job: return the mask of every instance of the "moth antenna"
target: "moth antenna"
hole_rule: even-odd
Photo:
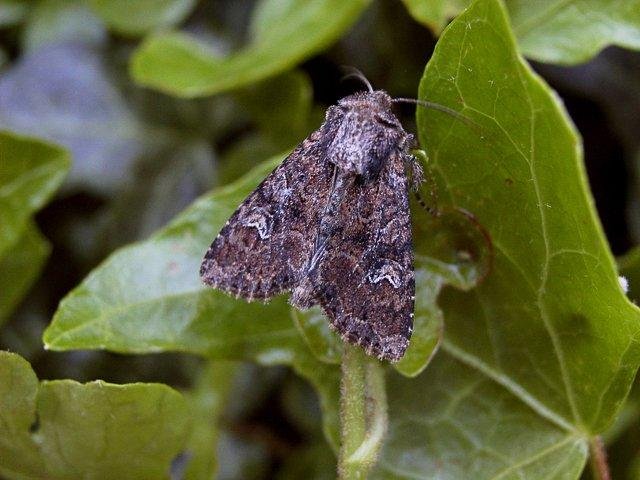
[[[440,104],[423,100],[416,99],[410,98],[396,98],[392,99],[392,103],[408,103],[413,104],[427,108],[445,113],[467,124],[472,126],[479,127],[474,121],[462,114],[450,108]]]
[[[374,90],[371,84],[365,76],[361,71],[354,67],[348,66],[343,66],[342,69],[347,73],[343,76],[341,80],[343,81],[350,78],[356,78],[360,80],[367,88],[371,94]]]

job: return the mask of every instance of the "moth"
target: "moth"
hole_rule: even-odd
[[[414,145],[414,137],[405,131],[391,108],[396,102],[429,103],[410,99],[393,99],[383,90],[374,91],[367,82],[369,89],[343,98],[327,110],[324,123],[298,146],[241,204],[222,229],[205,254],[200,271],[203,282],[222,291],[249,300],[265,300],[284,292],[292,292],[289,303],[302,310],[318,304],[322,307],[332,327],[345,341],[362,346],[369,355],[395,362],[402,358],[408,346],[412,332],[415,291],[412,238],[409,205],[409,190],[418,186],[423,180],[422,168],[409,151]]]

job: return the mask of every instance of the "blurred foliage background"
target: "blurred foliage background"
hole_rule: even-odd
[[[163,353],[130,356],[98,351],[49,352],[42,349],[42,335],[63,297],[112,252],[126,244],[146,239],[205,192],[233,181],[264,160],[287,151],[320,124],[327,106],[363,86],[352,80],[342,82],[344,64],[361,69],[373,85],[397,97],[416,97],[418,84],[441,29],[458,5],[443,13],[430,29],[415,19],[407,8],[420,2],[387,0],[351,5],[334,32],[325,32],[316,44],[293,55],[264,75],[245,74],[241,62],[262,62],[281,47],[273,31],[286,28],[287,10],[296,2],[212,1],[115,1],[43,0],[35,2],[0,1],[0,129],[48,140],[69,150],[73,166],[54,198],[35,215],[35,223],[47,240],[28,262],[34,266],[33,283],[17,305],[1,305],[0,349],[18,353],[30,362],[39,379],[103,380],[114,383],[159,382],[196,394],[202,381],[222,382],[227,401],[208,397],[209,412],[220,408],[219,470],[217,478],[332,478],[335,459],[322,440],[320,409],[314,391],[287,368],[228,362],[211,365],[189,354]],[[614,254],[623,255],[640,241],[639,171],[640,155],[640,53],[611,45],[584,63],[565,65],[532,61],[533,68],[557,91],[583,138],[585,162],[596,206]],[[204,59],[202,69],[209,90],[187,85],[178,97],[155,78],[141,52],[153,55],[155,49],[178,48],[149,40],[154,32],[178,26],[221,56],[264,41],[271,48],[248,47],[247,59],[236,59],[238,85],[207,77]],[[639,398],[635,390],[609,446],[613,478],[627,478],[640,457]],[[407,131],[416,131],[412,107],[398,109]],[[176,479],[184,467],[179,457],[171,465]],[[178,83],[182,66],[177,61],[171,73]]]

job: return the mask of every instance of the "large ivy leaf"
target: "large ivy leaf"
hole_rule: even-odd
[[[131,74],[138,83],[178,96],[193,97],[213,94],[247,85],[290,68],[300,61],[325,48],[334,41],[353,23],[368,4],[370,0],[355,0],[347,2],[340,0],[293,0],[286,2],[266,0],[258,8],[258,19],[253,25],[254,41],[242,50],[225,58],[217,57],[208,46],[195,38],[182,33],[169,33],[149,38],[136,52],[131,61]]]
[[[434,363],[415,383],[394,379],[389,387],[391,427],[381,463],[381,478],[577,478],[584,462],[589,439],[610,424],[629,389],[639,361],[637,338],[640,316],[637,309],[624,296],[586,186],[579,141],[556,97],[518,55],[504,10],[498,0],[478,0],[446,29],[421,81],[420,97],[455,108],[471,120],[471,125],[432,111],[417,111],[421,143],[428,148],[444,201],[473,212],[492,237],[495,254],[493,270],[479,287],[468,293],[446,289],[440,299],[446,319],[445,338]]]
[[[514,31],[521,50],[528,57],[545,62],[565,64],[574,64],[587,61],[608,45],[616,45],[640,50],[640,0],[621,1],[617,0],[552,0],[548,1],[504,0],[510,14]],[[414,18],[438,33],[448,20],[462,11],[465,6],[469,4],[469,0],[403,0],[409,11]]]
[[[420,139],[432,156],[441,188],[447,192],[449,202],[473,212],[491,234],[495,251],[494,269],[483,285],[469,295],[449,291],[441,300],[447,312],[447,349],[486,372],[557,422],[587,435],[602,431],[612,419],[625,396],[640,361],[637,338],[640,321],[638,309],[628,301],[619,285],[615,266],[589,196],[581,156],[580,141],[556,97],[517,54],[504,12],[497,1],[480,1],[450,27],[427,68],[420,88],[421,96],[458,109],[478,125],[477,133],[463,123],[421,109],[418,113]]]
[[[196,0],[147,0],[132,2],[128,0],[90,0],[89,4],[96,12],[113,30],[126,35],[140,35],[154,29],[172,26],[181,22],[191,11],[196,4]]]
[[[118,479],[163,478],[168,476],[169,464],[183,446],[191,419],[186,403],[180,394],[165,385],[157,384],[114,385],[99,381],[83,384],[68,380],[39,382],[29,363],[17,355],[0,351],[0,473],[8,478],[25,479],[111,478]]]

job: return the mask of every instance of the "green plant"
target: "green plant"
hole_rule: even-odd
[[[0,474],[8,479],[131,478],[253,478],[334,478],[337,467],[340,478],[571,479],[589,475],[604,480],[610,468],[617,478],[636,478],[640,471],[637,388],[630,392],[640,361],[640,310],[627,298],[589,191],[579,136],[558,96],[521,56],[565,66],[587,61],[609,43],[640,50],[640,1],[589,0],[535,2],[488,0],[405,0],[401,2],[262,0],[256,5],[246,46],[228,55],[239,39],[223,20],[237,14],[237,1],[219,5],[220,28],[212,28],[206,2],[167,0],[46,0],[0,3],[0,26],[7,62],[0,75],[0,243],[0,346],[23,354],[0,352]],[[434,186],[442,216],[436,219],[413,207],[417,281],[415,331],[407,355],[396,366],[381,363],[342,343],[318,311],[293,312],[283,296],[267,304],[244,303],[201,285],[198,266],[209,243],[239,203],[321,119],[322,108],[314,103],[309,73],[320,70],[311,60],[300,70],[296,65],[337,43],[326,57],[370,68],[394,96],[413,96],[453,108],[472,121],[463,122],[437,111],[418,109],[415,127]],[[430,60],[410,48],[429,32],[398,10],[404,4],[414,19],[440,35]],[[638,299],[639,255],[635,249],[619,261],[631,285],[629,298]],[[36,224],[41,223],[53,238],[54,249],[47,269],[28,294],[51,250]],[[192,33],[166,31],[186,21]],[[62,183],[62,191],[51,207],[45,207]],[[457,209],[473,213],[472,222]]]

